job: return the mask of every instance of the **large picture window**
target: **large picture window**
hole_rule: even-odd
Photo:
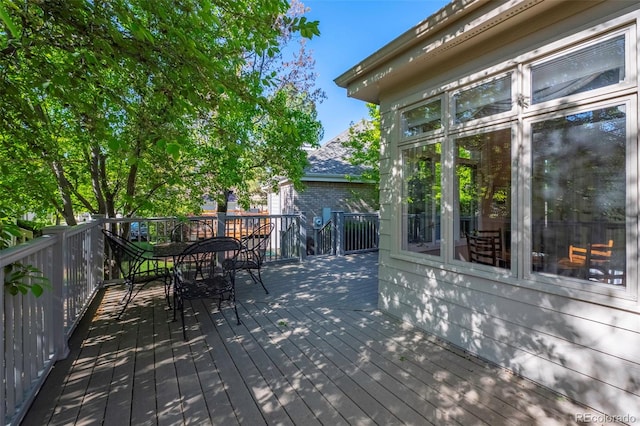
[[[454,213],[457,217],[456,224],[456,233],[459,238],[455,248],[455,257],[461,260],[505,268],[510,267],[511,185],[511,128],[456,139],[455,147],[457,155],[455,167],[457,188],[456,195],[457,200]]]
[[[402,222],[403,234],[402,248],[406,250],[423,253],[440,257],[442,184],[441,143],[426,145],[407,149],[403,151],[403,218]]]
[[[624,106],[613,106],[569,115],[537,122],[532,124],[532,226],[533,270],[590,281],[620,285],[625,285],[626,253],[625,207],[626,203],[626,128],[627,114]]]
[[[399,118],[399,150],[402,161],[402,197],[399,221],[401,250],[423,254],[426,262],[485,278],[492,275],[518,283],[548,286],[610,295],[614,291],[622,297],[637,297],[637,256],[639,193],[637,87],[633,87],[637,45],[632,28],[616,28],[606,35],[585,34],[581,44],[573,37],[562,52],[557,44],[544,51],[523,53],[521,63],[508,62],[450,82],[437,97],[401,111]],[[439,256],[437,263],[427,256]]]

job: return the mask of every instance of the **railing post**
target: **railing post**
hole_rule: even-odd
[[[68,227],[64,226],[52,226],[44,229],[43,233],[57,239],[52,252],[53,260],[53,266],[52,270],[51,283],[53,295],[52,318],[53,324],[52,328],[53,332],[54,351],[56,355],[56,359],[65,359],[69,354],[69,349],[65,333],[65,315],[64,310],[66,295],[65,271],[67,268],[67,243],[65,233]]]
[[[345,253],[345,213],[342,211],[335,212],[335,254],[338,256],[343,256]]]
[[[218,212],[217,215],[218,220],[217,222],[218,228],[217,232],[217,236],[226,236],[226,213],[222,212]]]
[[[306,216],[304,212],[299,212],[299,255],[300,261],[304,261],[307,256],[307,224]]]
[[[102,232],[105,216],[103,215],[92,215],[93,220],[100,224],[94,227],[93,227],[89,235],[90,240],[87,245],[90,251],[87,261],[87,267],[89,272],[90,288],[98,288],[104,286],[104,263],[105,259],[104,240]]]

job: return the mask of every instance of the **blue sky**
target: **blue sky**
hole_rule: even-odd
[[[322,144],[348,128],[351,123],[369,116],[364,102],[347,97],[346,90],[337,86],[333,80],[349,69],[449,3],[447,0],[301,0],[311,10],[305,15],[307,19],[320,21],[321,37],[314,37],[307,45],[316,61],[317,86],[325,91],[327,98],[318,108],[318,116],[325,130]]]

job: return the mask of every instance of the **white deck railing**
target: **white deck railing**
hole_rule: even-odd
[[[339,211],[331,212],[330,218],[323,226],[313,230],[310,238],[311,246],[307,251],[314,254],[321,254],[342,255],[361,252],[378,250],[379,234],[379,217],[378,213],[347,213]]]
[[[5,424],[18,424],[56,361],[68,355],[68,340],[101,283],[103,245],[99,222],[92,222],[73,227],[57,227],[47,228],[45,236],[0,252],[0,282],[5,280],[5,266],[15,263],[35,266],[48,279],[51,286],[39,298],[30,293],[13,296],[6,291],[0,292],[3,326],[0,330],[4,344],[4,351],[0,352],[2,386],[0,388],[0,419],[4,419]]]
[[[2,381],[0,390],[0,418],[7,424],[19,424],[55,363],[68,355],[68,340],[104,280],[105,248],[101,231],[104,226],[115,226],[120,233],[136,221],[140,230],[145,229],[144,242],[150,244],[166,241],[177,218],[126,218],[122,219],[100,219],[72,227],[63,226],[46,228],[44,236],[12,248],[0,251],[0,282],[5,282],[5,266],[15,263],[35,266],[52,285],[39,298],[30,293],[13,296],[3,289],[0,293],[0,315],[4,321],[0,331],[5,350],[0,353],[0,373]],[[199,218],[210,222],[216,236],[226,234],[240,237],[251,231],[258,224],[268,221],[275,225],[267,251],[267,262],[301,260],[306,256],[306,224],[304,215],[219,215]],[[332,230],[333,254],[344,254],[352,251],[377,249],[378,215],[350,215],[340,212],[334,221],[342,226]],[[345,224],[355,232],[345,234]],[[143,243],[139,231],[138,242]]]

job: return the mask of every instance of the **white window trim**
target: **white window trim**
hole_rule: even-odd
[[[494,272],[499,271],[503,275],[515,276],[513,259],[511,261],[511,268],[500,268],[487,265],[475,264],[455,258],[455,243],[464,240],[459,230],[460,222],[459,211],[456,207],[458,202],[457,186],[455,180],[455,167],[457,156],[456,149],[456,139],[477,135],[484,134],[507,129],[511,129],[511,188],[512,200],[519,195],[515,192],[516,184],[516,164],[513,156],[517,154],[516,144],[517,128],[517,121],[512,121],[491,126],[484,126],[451,135],[448,139],[446,156],[453,169],[445,174],[452,179],[443,192],[443,196],[446,203],[451,206],[450,213],[444,217],[441,226],[446,227],[449,232],[448,244],[443,244],[443,248],[447,254],[447,262],[452,265],[463,266],[468,270],[490,271]],[[511,201],[511,227],[510,230],[512,247],[514,243],[514,228],[516,203]]]
[[[445,241],[444,226],[445,217],[444,210],[444,193],[446,190],[445,185],[444,168],[441,185],[443,188],[441,214],[441,237],[439,241],[440,255],[434,255],[417,252],[402,248],[406,237],[406,229],[404,229],[404,218],[405,214],[404,193],[405,178],[404,171],[404,152],[408,150],[430,145],[441,144],[441,164],[444,165],[445,157],[445,138],[432,135],[428,138],[422,133],[423,137],[418,140],[413,140],[398,147],[398,152],[400,168],[400,179],[401,185],[398,198],[400,202],[397,207],[397,211],[395,223],[396,234],[402,238],[394,238],[394,243],[393,252],[414,258],[425,259],[441,263],[444,258],[444,239]]]
[[[402,240],[393,237],[390,254],[392,258],[463,274],[489,279],[505,284],[621,308],[634,308],[638,299],[640,284],[630,280],[640,277],[640,151],[638,139],[639,120],[637,99],[639,71],[638,52],[637,14],[633,12],[612,20],[593,26],[510,59],[441,85],[437,88],[423,88],[420,92],[404,96],[405,106],[395,111],[396,143],[391,148],[392,158],[402,158],[402,151],[410,147],[442,142],[443,161],[443,212],[441,224],[441,256],[423,254],[402,249]],[[558,286],[558,279],[531,272],[531,258],[523,255],[531,252],[531,226],[528,216],[531,206],[530,188],[532,176],[521,176],[520,165],[530,164],[530,123],[555,116],[560,117],[576,112],[622,104],[628,109],[627,130],[627,279],[626,287],[576,280],[569,280]],[[512,206],[511,247],[515,248],[511,260],[511,270],[480,265],[471,266],[466,262],[454,259],[453,241],[454,227],[451,211],[454,188],[452,180],[456,170],[445,169],[446,164],[454,164],[455,138],[489,131],[512,126]],[[531,85],[530,76],[532,66],[621,34],[625,34],[625,79],[618,84],[529,106]],[[512,72],[512,111],[458,124],[454,123],[452,99],[456,93],[504,76]],[[401,113],[432,101],[438,97],[442,99],[443,123],[442,131],[424,133],[407,138],[403,136]],[[400,204],[391,208],[397,217],[392,221],[396,234],[404,237],[401,216],[404,209],[401,192],[398,197]]]
[[[516,68],[512,67],[488,78],[485,78],[472,84],[460,87],[448,93],[449,105],[447,121],[451,132],[464,131],[470,128],[482,127],[491,124],[512,120],[517,111],[517,104],[518,90],[517,92],[518,85]],[[460,123],[455,123],[455,104],[454,100],[457,94],[503,78],[511,75],[511,109],[502,113],[492,115]]]
[[[541,114],[581,103],[617,97],[631,90],[636,90],[637,75],[636,71],[637,65],[637,48],[635,38],[635,25],[631,25],[621,29],[598,35],[587,40],[582,40],[552,54],[545,56],[539,56],[533,60],[524,62],[522,91],[523,89],[523,100],[527,106],[523,110],[523,117]],[[531,68],[566,55],[620,35],[625,35],[625,78],[622,82],[589,91],[554,99],[536,104],[531,106],[532,97],[531,88],[532,79],[531,74]]]
[[[626,259],[627,269],[625,273],[627,278],[625,286],[593,282],[565,277],[559,279],[557,275],[547,273],[531,272],[531,257],[525,253],[531,253],[533,245],[531,240],[532,228],[531,218],[526,212],[532,211],[531,189],[531,175],[520,176],[517,190],[521,194],[522,210],[516,220],[521,226],[521,243],[512,254],[512,263],[515,256],[520,266],[518,276],[522,280],[519,284],[528,283],[535,288],[548,290],[553,287],[556,293],[558,286],[568,292],[570,296],[583,300],[587,294],[603,295],[618,299],[637,300],[638,292],[638,284],[631,281],[630,277],[637,277],[637,261],[633,259],[634,253],[637,260],[638,252],[638,219],[633,225],[633,217],[637,218],[640,210],[637,168],[639,164],[637,145],[638,141],[637,127],[638,123],[638,113],[636,95],[621,98],[578,106],[546,114],[540,114],[524,120],[521,164],[530,165],[532,156],[531,127],[533,123],[583,112],[621,105],[625,106],[627,113],[626,130],[627,134],[626,157],[626,203],[627,207],[626,240]],[[632,168],[635,163],[636,169]]]
[[[402,143],[410,143],[419,140],[440,136],[444,133],[447,123],[447,115],[445,107],[446,103],[445,101],[446,97],[444,93],[430,97],[420,102],[409,105],[401,109],[398,114],[398,140]],[[441,105],[441,128],[436,130],[425,132],[410,136],[404,136],[403,115],[412,110],[419,108],[424,105],[432,103],[439,100]]]

